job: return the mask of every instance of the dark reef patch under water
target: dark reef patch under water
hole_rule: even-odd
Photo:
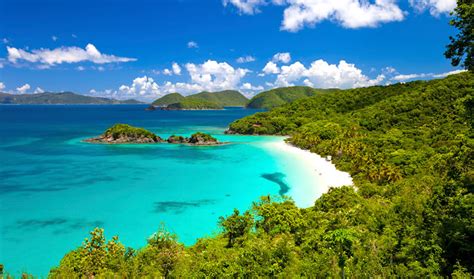
[[[203,200],[189,201],[185,202],[179,201],[167,201],[155,202],[154,205],[154,212],[157,213],[164,213],[171,212],[175,214],[179,214],[190,208],[194,208],[207,205],[213,204],[217,201],[210,199],[201,199]]]
[[[284,181],[284,178],[287,176],[283,173],[279,172],[275,172],[275,173],[262,174],[261,177],[277,184],[280,188],[279,193],[280,195],[284,195],[288,192],[290,188],[288,184]]]
[[[31,219],[19,220],[12,226],[14,230],[15,229],[30,230],[34,231],[42,229],[53,229],[52,234],[61,234],[66,233],[80,229],[91,229],[95,227],[102,227],[104,224],[104,222],[99,220],[91,221],[83,219],[72,219],[57,217],[58,218],[40,219]]]

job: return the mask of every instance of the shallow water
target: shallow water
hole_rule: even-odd
[[[280,137],[233,136],[222,134],[232,120],[257,112],[256,110],[231,109],[222,111],[145,111],[143,105],[88,106],[0,106],[0,261],[9,273],[18,274],[23,271],[44,277],[52,266],[57,265],[64,254],[80,245],[90,230],[97,226],[104,227],[107,238],[117,234],[125,245],[137,248],[144,245],[147,238],[163,223],[186,244],[192,244],[197,238],[211,235],[217,231],[217,217],[232,213],[233,208],[246,209],[262,195],[293,194],[297,184],[308,185],[304,173],[287,155],[267,148],[266,142],[281,141]],[[207,132],[232,144],[212,147],[196,147],[181,145],[103,145],[82,143],[82,139],[97,135],[115,123],[125,123],[147,128],[163,137],[173,134],[188,135],[197,131]]]

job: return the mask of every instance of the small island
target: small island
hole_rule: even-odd
[[[208,146],[225,144],[226,143],[220,142],[209,134],[199,132],[192,134],[189,138],[175,135],[170,136],[166,141],[154,133],[143,128],[136,127],[126,124],[116,124],[105,131],[102,135],[84,140],[84,141],[89,143],[110,144],[150,144],[166,142],[172,144],[183,144],[199,146]]]
[[[85,142],[93,143],[116,144],[143,144],[158,143],[163,141],[160,137],[149,131],[145,129],[141,128],[134,127],[127,124],[116,124],[108,129],[101,135],[97,137],[90,138],[85,140]]]

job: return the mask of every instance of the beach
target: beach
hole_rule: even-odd
[[[279,140],[264,143],[265,147],[274,152],[278,153],[278,157],[283,156],[285,160],[281,160],[282,167],[287,170],[286,181],[289,185],[290,189],[287,195],[293,198],[298,206],[303,207],[309,207],[315,204],[313,202],[323,194],[328,192],[331,187],[339,187],[349,185],[353,185],[352,179],[349,173],[338,170],[333,163],[329,161],[317,154],[309,151],[301,149],[288,143],[283,140]]]

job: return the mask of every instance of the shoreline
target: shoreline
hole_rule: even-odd
[[[299,206],[305,208],[314,205],[315,200],[319,198],[322,194],[327,193],[331,187],[353,186],[353,180],[349,173],[338,170],[334,164],[317,154],[300,148],[281,140],[264,144],[271,150],[275,151],[285,158],[287,162],[282,162],[282,167],[289,171],[287,177],[287,181],[290,185],[290,190],[287,195],[291,196]]]

